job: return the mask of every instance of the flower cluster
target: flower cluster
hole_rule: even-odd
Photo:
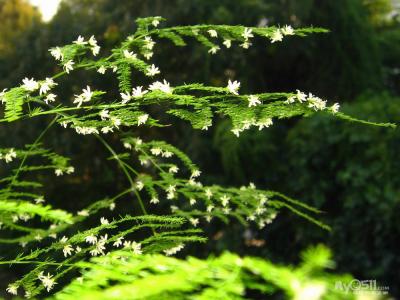
[[[15,150],[13,149],[15,148],[12,148],[7,151],[9,152],[4,153],[0,153],[0,160],[2,159],[7,163],[12,162],[15,157],[16,159],[17,155],[17,154]]]
[[[310,93],[308,95],[298,90],[297,89],[297,94],[288,98],[285,102],[289,104],[297,102],[302,103],[307,103],[309,108],[311,108],[315,110],[316,111],[321,111],[327,109],[329,109],[332,113],[336,113],[338,112],[340,107],[339,103],[336,103],[330,107],[327,107],[327,101],[320,98]]]

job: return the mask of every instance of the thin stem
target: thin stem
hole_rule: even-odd
[[[18,176],[28,156],[28,153],[36,146],[46,133],[52,126],[56,121],[58,117],[59,116],[56,116],[41,133],[35,141],[30,146],[28,150],[25,154],[20,164],[11,181],[7,189],[10,190],[13,185],[17,179]]]

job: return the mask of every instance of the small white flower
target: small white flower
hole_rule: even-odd
[[[51,93],[49,94],[48,94],[44,100],[44,101],[47,105],[49,102],[55,102],[56,95],[52,93]]]
[[[97,46],[97,41],[93,35],[92,35],[88,41],[89,45],[93,46],[91,47]]]
[[[79,45],[84,45],[88,43],[86,42],[85,42],[83,37],[80,35],[79,35],[77,39],[78,40],[73,41],[73,43]]]
[[[157,156],[161,154],[162,153],[162,149],[157,147],[158,148],[151,148],[150,151],[153,155]]]
[[[111,117],[111,122],[114,127],[119,128],[119,127],[121,124],[121,119],[115,117]]]
[[[109,112],[109,110],[102,110],[100,113],[100,118],[103,120],[105,120],[110,117]]]
[[[228,196],[224,194],[220,199],[222,203],[222,204],[224,207],[227,206],[228,202],[229,204],[230,198],[229,196],[228,198]]]
[[[120,103],[125,104],[131,100],[131,94],[130,96],[129,92],[125,92],[127,93],[120,93],[120,94],[122,101],[122,102]]]
[[[57,60],[63,60],[64,57],[62,51],[60,47],[54,47],[56,48],[52,48],[49,50],[52,56]]]
[[[136,189],[140,191],[143,189],[144,185],[142,181],[137,181],[136,184]]]
[[[120,247],[123,243],[123,237],[119,237],[113,244],[113,246],[118,247]]]
[[[108,225],[109,223],[109,222],[106,218],[102,217],[101,216],[100,223],[103,225]]]
[[[71,60],[68,60],[63,66],[64,70],[67,74],[74,69],[73,67],[75,63]]]
[[[160,21],[158,19],[154,19],[152,22],[152,24],[155,28],[156,27],[159,25]]]
[[[160,71],[158,67],[156,67],[153,63],[151,66],[147,68],[146,74],[147,76],[151,76],[151,77],[156,75],[160,73]]]
[[[273,122],[272,118],[267,118],[255,124],[259,127],[259,130],[262,130],[263,128],[267,128],[271,126],[272,124],[273,126]]]
[[[141,245],[141,244],[134,241],[132,241],[130,246],[132,250],[132,251],[135,255],[139,255],[142,254]]]
[[[294,29],[289,25],[285,25],[281,30],[282,34],[285,35],[294,35]]]
[[[258,97],[259,96],[251,95],[250,95],[248,99],[248,107],[257,106],[259,104],[261,104],[261,102]]]
[[[81,210],[80,212],[79,210],[77,214],[80,216],[89,216],[89,212],[86,210]]]
[[[238,91],[240,87],[240,82],[236,81],[233,81],[233,83],[230,79],[228,82],[227,88],[232,94],[237,95],[238,95]]]
[[[135,98],[139,98],[146,94],[147,92],[147,90],[142,90],[143,87],[141,86],[137,86],[137,87],[132,89],[132,96]]]
[[[40,204],[45,202],[45,200],[43,196],[41,196],[35,199],[34,200],[34,201],[36,204]]]
[[[14,283],[15,284],[9,284],[6,290],[9,293],[13,295],[17,295],[18,291],[17,291],[19,287],[19,285]]]
[[[330,107],[332,108],[330,108],[333,113],[337,113],[338,112],[340,108],[340,104],[339,103],[335,103],[335,104]]]
[[[271,37],[271,43],[274,43],[278,41],[282,41],[283,37],[283,36],[280,29],[276,29],[273,33]]]
[[[174,185],[169,185],[167,189],[165,190],[169,193],[173,193],[176,192],[176,186]]]
[[[112,212],[114,210],[116,206],[115,203],[111,203],[109,206],[109,208]]]
[[[206,212],[210,212],[214,209],[214,205],[208,205],[206,209],[208,211]]]
[[[85,237],[85,242],[89,243],[90,244],[95,245],[97,242],[97,237],[93,235],[89,235]]]
[[[307,101],[307,95],[299,90],[296,90],[297,94],[296,96],[298,101],[301,103]]]
[[[162,152],[161,155],[162,157],[169,158],[173,156],[173,153],[167,150],[167,151]]]
[[[193,223],[191,224],[195,227],[197,227],[197,226],[199,223],[199,219],[197,218],[191,218],[189,219],[190,223]]]
[[[113,128],[109,126],[104,126],[106,127],[102,127],[101,130],[102,133],[107,134],[109,132],[113,132]]]
[[[60,243],[66,243],[68,240],[69,239],[65,236],[64,236],[60,239]]]
[[[149,86],[149,90],[153,91],[155,90],[159,90],[163,92],[168,94],[172,94],[172,88],[171,88],[169,83],[164,79],[164,81],[163,82],[157,81],[153,83]]]
[[[101,74],[105,74],[106,70],[106,67],[102,66],[100,66],[97,71],[97,72]]]
[[[26,78],[22,80],[23,84],[23,88],[28,91],[34,91],[38,89],[39,89],[39,83],[32,78],[30,79]]]
[[[245,49],[247,49],[253,44],[247,41],[245,41],[241,44],[240,45],[241,47]]]
[[[212,189],[207,188],[205,191],[206,196],[209,200],[211,198],[213,194],[211,190]]]
[[[153,52],[147,52],[142,55],[148,60],[153,56]]]
[[[190,205],[192,205],[196,204],[196,199],[192,198],[191,198],[189,202],[190,202]]]
[[[226,47],[226,48],[230,48],[231,46],[231,40],[229,39],[225,39],[223,43]]]
[[[214,46],[212,47],[208,50],[208,53],[212,54],[216,54],[218,50],[219,52],[220,48],[219,46]]]
[[[180,170],[179,169],[178,167],[174,165],[175,166],[171,166],[169,169],[169,173],[176,173]]]
[[[245,28],[243,33],[242,34],[242,35],[245,40],[249,40],[247,39],[254,37],[253,32],[252,34],[252,29],[250,28]]]
[[[156,197],[152,197],[150,201],[151,204],[156,204],[160,202],[158,198]]]
[[[3,89],[2,93],[1,91],[0,94],[0,100],[2,104],[6,102],[5,95],[5,94],[7,90],[8,89]]]
[[[166,256],[170,256],[175,254],[184,248],[184,244],[180,244],[175,247],[168,249],[164,250],[163,252],[164,252]]]
[[[101,46],[96,45],[92,47],[91,50],[93,55],[96,56],[99,54],[101,48],[99,47]]]
[[[149,117],[149,115],[147,114],[142,114],[144,115],[140,115],[137,120],[138,124],[138,126],[139,126],[146,123]]]
[[[60,176],[63,175],[63,170],[61,169],[55,169],[55,172],[56,176]]]
[[[56,85],[57,85],[52,78],[46,78],[45,81],[40,84],[40,89],[39,93],[40,95],[45,94],[53,87]]]
[[[73,250],[74,250],[72,246],[68,244],[69,245],[65,245],[63,249],[63,253],[66,258],[67,256],[72,254]]]
[[[124,49],[123,53],[125,57],[125,58],[130,59],[136,59],[137,57],[138,56],[131,51],[125,50]]]
[[[217,37],[218,35],[216,30],[212,29],[208,30],[209,35],[212,37]]]
[[[78,253],[82,251],[82,248],[78,246],[77,246],[75,251],[77,252],[75,253]]]
[[[45,288],[46,288],[47,292],[48,292],[53,288],[55,284],[57,284],[52,277],[54,277],[48,273],[45,277],[43,274],[43,272],[40,272],[38,276],[38,278],[42,283]]]

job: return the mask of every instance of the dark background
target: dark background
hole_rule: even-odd
[[[342,104],[343,111],[356,117],[375,121],[400,122],[400,16],[389,0],[354,0],[170,0],[166,1],[120,0],[65,0],[51,23],[43,23],[38,13],[23,0],[0,0],[0,90],[17,85],[26,76],[40,79],[60,71],[47,50],[51,47],[69,43],[80,34],[86,37],[94,34],[106,52],[135,30],[135,18],[146,16],[164,16],[168,26],[204,23],[256,26],[261,23],[272,25],[291,24],[295,27],[315,25],[329,29],[330,33],[301,38],[295,37],[273,44],[257,40],[248,51],[239,48],[221,51],[211,57],[203,47],[192,42],[185,48],[176,49],[166,41],[157,46],[154,59],[172,85],[187,82],[202,82],[223,87],[231,76],[242,82],[241,92],[281,91],[288,92],[299,89]],[[255,228],[245,231],[238,223],[228,227],[214,223],[205,229],[211,241],[206,245],[189,247],[185,253],[203,256],[228,249],[242,254],[266,257],[286,264],[295,262],[299,252],[311,244],[324,243],[333,249],[338,271],[351,273],[358,279],[377,279],[380,285],[389,286],[391,295],[400,296],[400,259],[398,247],[400,239],[400,186],[399,165],[400,136],[398,130],[368,127],[316,116],[312,118],[281,121],[268,130],[245,132],[239,140],[229,132],[230,124],[225,120],[220,120],[207,132],[193,130],[186,124],[172,118],[174,129],[147,129],[139,134],[146,139],[163,138],[186,152],[203,169],[202,182],[229,185],[241,185],[253,182],[260,188],[276,190],[324,210],[320,218],[333,227],[331,232],[327,232],[289,213],[281,213],[274,223],[260,231]],[[56,206],[76,212],[93,200],[116,193],[127,184],[112,162],[103,163],[107,155],[93,137],[78,137],[71,132],[56,129],[46,136],[45,145],[70,158],[78,171],[67,180],[44,177],[45,186],[43,193]],[[17,147],[33,141],[50,119],[43,119],[0,126],[1,147]],[[63,89],[56,92],[65,99],[82,88],[82,81],[99,89],[116,83],[111,75],[101,76],[79,72],[62,82]],[[4,286],[20,275],[3,268],[0,277]],[[249,246],[245,239],[249,237],[266,241],[262,247]],[[1,256],[6,256],[14,250],[0,245]]]

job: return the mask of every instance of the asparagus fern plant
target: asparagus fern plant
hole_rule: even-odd
[[[206,186],[201,183],[201,171],[184,152],[162,140],[150,140],[140,135],[142,127],[156,127],[160,132],[179,118],[189,122],[194,129],[207,130],[217,118],[229,118],[232,124],[231,132],[237,136],[254,126],[261,130],[281,119],[318,114],[330,115],[343,120],[387,127],[396,125],[359,120],[339,112],[339,104],[328,105],[326,100],[300,91],[265,93],[245,95],[240,93],[240,79],[229,78],[226,86],[208,86],[201,83],[188,83],[172,86],[167,80],[169,74],[163,74],[151,61],[155,44],[164,38],[180,48],[191,38],[203,45],[211,55],[236,45],[245,49],[250,47],[253,39],[264,39],[274,44],[292,36],[304,37],[311,34],[327,32],[322,28],[252,27],[217,25],[182,26],[159,28],[162,17],[138,18],[136,31],[109,53],[102,56],[101,49],[93,35],[88,40],[80,36],[71,44],[50,49],[50,53],[58,63],[62,72],[41,80],[24,78],[21,85],[1,92],[0,99],[4,108],[1,123],[11,123],[34,118],[43,118],[49,122],[38,137],[22,148],[0,148],[0,161],[10,172],[0,180],[0,243],[18,246],[18,256],[2,258],[1,265],[30,265],[32,270],[7,286],[8,293],[29,298],[53,296],[57,299],[69,299],[78,295],[88,299],[97,298],[102,287],[108,291],[99,298],[110,299],[117,297],[127,299],[167,296],[179,298],[201,286],[209,286],[196,298],[242,296],[244,287],[270,293],[268,286],[263,286],[258,280],[272,280],[274,286],[281,286],[267,272],[276,272],[284,281],[292,275],[254,258],[241,259],[230,253],[219,258],[203,261],[192,258],[184,262],[164,257],[174,255],[188,243],[206,242],[207,238],[201,230],[202,224],[218,219],[228,223],[234,218],[246,226],[253,222],[261,228],[272,222],[281,209],[287,209],[325,229],[330,228],[317,218],[319,210],[276,191],[258,189],[252,184],[238,188],[215,185]],[[40,174],[53,171],[56,176],[70,176],[79,165],[74,165],[74,160],[53,152],[50,145],[45,146],[43,136],[57,124],[64,130],[76,131],[76,138],[85,139],[85,135],[95,136],[130,183],[114,197],[95,200],[87,207],[78,211],[66,211],[53,207],[41,190]],[[79,69],[88,72],[92,76],[102,76],[107,72],[115,75],[119,84],[103,91],[82,82],[81,91],[71,99],[59,99],[54,87],[62,88],[63,77],[70,76]],[[124,216],[119,213],[120,201],[127,198],[140,203],[141,212],[132,211]],[[209,268],[216,268],[217,277],[227,288],[222,294],[217,291]],[[156,214],[154,208],[161,203],[170,203],[171,212],[164,215]],[[110,135],[120,141],[122,152],[113,148],[108,141]],[[164,283],[155,290],[144,292],[152,279]],[[98,225],[85,227],[87,219],[96,220]],[[111,220],[104,217],[105,210],[111,210],[114,216]],[[190,269],[200,276],[181,276]],[[289,296],[294,296],[293,288],[286,289]],[[260,277],[250,285],[251,276]],[[152,114],[154,107],[163,113]],[[81,283],[87,284],[83,293]],[[115,99],[115,90],[121,96]]]

